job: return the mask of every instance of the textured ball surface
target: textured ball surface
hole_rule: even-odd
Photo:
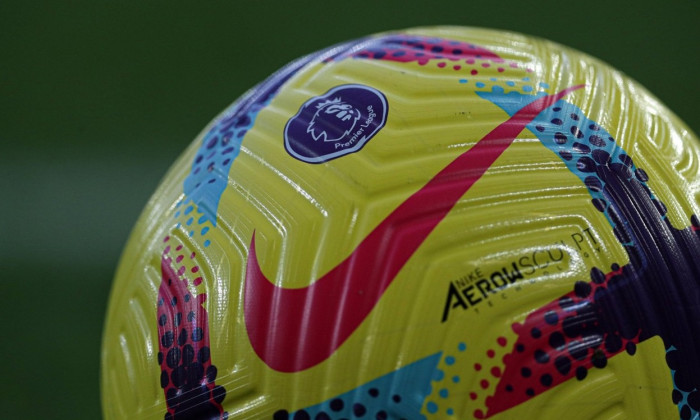
[[[224,419],[582,419],[697,418],[700,403],[700,146],[691,131],[647,92],[623,74],[586,55],[540,39],[480,29],[436,27],[381,34],[336,46],[294,61],[244,95],[204,130],[169,171],[139,220],[123,254],[110,299],[102,352],[102,395],[105,418]]]

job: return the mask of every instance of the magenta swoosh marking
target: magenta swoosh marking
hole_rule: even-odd
[[[450,163],[391,213],[362,241],[348,257],[330,271],[307,287],[293,289],[279,287],[269,281],[260,268],[255,249],[255,232],[252,237],[247,264],[244,304],[246,328],[254,351],[272,369],[284,372],[296,372],[310,368],[330,357],[367,317],[398,273],[427,237],[459,200],[508,147],[525,127],[541,112],[569,93],[583,87],[578,85],[566,89],[554,95],[543,96],[525,106]]]

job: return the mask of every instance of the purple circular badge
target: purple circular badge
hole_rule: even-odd
[[[334,87],[323,95],[311,98],[302,105],[297,114],[287,122],[284,132],[285,147],[289,154],[300,160],[311,163],[322,163],[358,151],[384,126],[388,111],[388,106],[385,96],[376,89],[363,85],[351,84]]]

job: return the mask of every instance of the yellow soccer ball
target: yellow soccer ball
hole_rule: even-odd
[[[435,27],[381,34],[338,45],[293,62],[248,92],[212,122],[173,165],[139,219],[123,254],[109,302],[102,352],[102,400],[106,419],[540,419],[696,419],[700,408],[700,150],[698,140],[682,122],[635,82],[596,59],[544,40],[483,29]]]

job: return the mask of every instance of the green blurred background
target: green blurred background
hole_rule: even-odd
[[[171,162],[213,117],[247,89],[293,58],[332,44],[375,32],[421,25],[448,24],[500,28],[552,39],[603,59],[642,83],[680,116],[697,134],[700,124],[695,104],[699,91],[700,1],[496,1],[361,1],[330,2],[308,1],[210,1],[200,5],[182,1],[4,1],[0,1],[0,250],[0,289],[3,342],[0,346],[0,419],[95,419],[101,417],[99,395],[99,359],[101,332],[112,275],[132,225]]]

